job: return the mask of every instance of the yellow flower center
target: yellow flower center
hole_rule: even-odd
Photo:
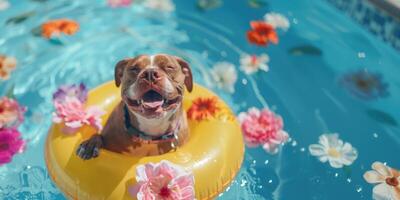
[[[341,156],[340,152],[338,151],[334,148],[329,148],[328,151],[328,155],[331,157],[337,158]]]

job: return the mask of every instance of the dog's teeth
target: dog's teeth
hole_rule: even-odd
[[[139,100],[138,99],[138,103],[143,104],[144,103],[143,99]],[[140,102],[139,103],[139,101],[140,101]]]

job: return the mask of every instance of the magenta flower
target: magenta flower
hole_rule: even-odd
[[[20,136],[20,132],[17,130],[13,128],[5,129],[0,129],[0,165],[2,165],[11,162],[14,155],[18,153],[22,153],[24,151],[25,143],[21,138]]]
[[[11,99],[7,97],[3,97],[1,98],[0,99],[0,129],[5,128],[16,128],[23,122],[24,118],[24,114],[26,110],[26,108],[19,105],[17,101],[13,99]]]
[[[88,125],[96,128],[99,132],[102,128],[101,119],[100,117],[106,113],[99,108],[95,106],[91,106],[86,109],[84,105],[81,101],[76,98],[68,98],[63,102],[54,101],[56,111],[53,115],[53,121],[56,123],[64,123],[65,127],[63,131],[68,134],[71,134],[84,125]]]
[[[138,166],[136,169],[136,176],[137,184],[129,189],[130,194],[135,198],[135,197],[139,200],[191,200],[195,199],[194,188],[194,178],[192,173],[186,172],[183,168],[163,159],[160,163],[150,163],[143,165]]]
[[[84,103],[87,99],[88,91],[86,87],[82,82],[81,84],[77,85],[78,84],[68,85],[63,85],[59,87],[57,91],[53,94],[53,101],[62,102],[63,102],[68,98],[76,98],[80,100],[80,101]]]
[[[283,121],[281,117],[273,112],[266,108],[260,111],[259,109],[255,108],[250,108],[247,113],[243,112],[238,115],[245,141],[248,147],[256,147],[262,145],[265,150],[270,153],[273,154],[277,153],[279,149],[279,145],[285,143],[289,137],[287,133],[283,130]]]
[[[133,0],[107,0],[108,5],[111,7],[127,7],[131,5],[132,1]]]

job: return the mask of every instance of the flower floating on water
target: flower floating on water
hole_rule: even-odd
[[[367,171],[364,175],[364,179],[369,183],[373,184],[377,184],[373,189],[373,198],[381,200],[400,200],[400,173],[399,171],[389,167],[380,162],[375,162],[371,165],[373,170]]]
[[[6,10],[10,7],[10,3],[6,0],[0,0],[0,11]]]
[[[264,18],[265,22],[271,25],[276,29],[280,28],[281,29],[285,31],[287,31],[287,30],[290,26],[289,20],[284,16],[278,13],[272,12],[270,13],[266,13],[264,16]]]
[[[175,6],[173,2],[170,0],[145,0],[143,3],[144,6],[151,9],[156,10],[167,12],[173,12],[175,10]]]
[[[61,102],[65,102],[67,98],[76,98],[83,103],[86,102],[88,93],[86,86],[82,83],[78,85],[77,84],[69,85],[64,85],[59,87],[57,91],[53,94],[53,101]]]
[[[214,79],[218,88],[220,88],[230,93],[234,93],[234,86],[238,78],[236,70],[234,65],[230,63],[226,62],[220,62],[216,63],[211,71]]]
[[[313,144],[309,146],[309,150],[312,155],[318,157],[321,162],[325,162],[329,161],[330,166],[334,168],[341,168],[344,166],[348,166],[352,164],[356,160],[358,156],[357,150],[349,143],[345,143],[341,140],[339,138],[338,134],[324,134],[319,137],[319,144]]]
[[[9,57],[0,54],[0,79],[5,80],[9,79],[11,72],[16,68],[17,60],[13,57]]]
[[[136,169],[136,178],[137,184],[129,189],[130,194],[135,198],[135,197],[139,200],[191,200],[195,199],[194,186],[194,177],[192,173],[186,171],[181,167],[170,162],[165,160],[164,160],[159,163],[150,163],[143,165],[139,165]]]
[[[21,138],[20,133],[15,129],[11,128],[9,129],[0,129],[0,165],[2,165],[11,162],[14,155],[18,153],[22,153],[24,151],[25,143]]]
[[[289,137],[288,133],[283,130],[283,122],[282,118],[278,115],[271,111],[267,108],[260,110],[256,108],[250,108],[247,112],[243,112],[239,114],[238,118],[240,122],[245,141],[248,147],[256,147],[262,145],[264,150],[272,154],[278,153],[280,145],[286,142]]]
[[[127,7],[131,5],[132,4],[132,0],[107,0],[108,5],[112,7]]]
[[[106,113],[96,106],[85,108],[85,104],[87,97],[88,92],[86,86],[83,84],[75,84],[71,85],[66,85],[60,86],[58,90],[53,94],[53,100],[55,107],[55,112],[53,115],[53,121],[56,123],[64,123],[65,126],[63,131],[68,134],[75,132],[76,130],[84,125],[88,125],[93,127],[99,131],[102,129],[101,120],[101,116]]]
[[[0,99],[0,129],[9,128],[16,128],[23,122],[24,118],[24,114],[26,110],[26,108],[19,105],[17,101],[13,99],[11,99],[7,97],[3,97],[1,98]]]
[[[241,67],[240,65],[241,70],[247,74],[252,74],[260,70],[267,72],[269,71],[268,61],[269,63],[269,56],[266,54],[262,54],[259,56],[253,55],[249,55],[245,54],[247,55],[242,55],[240,61]]]
[[[214,9],[220,7],[222,4],[222,0],[197,0],[197,5],[199,9],[204,10]]]
[[[251,28],[252,29],[247,32],[247,37],[250,43],[252,43],[261,46],[266,46],[271,42],[275,44],[279,43],[278,42],[278,37],[274,27],[270,24],[267,23],[263,21],[251,21],[250,24]]]
[[[191,120],[195,120],[199,121],[209,119],[215,116],[215,115],[220,109],[217,104],[218,104],[218,100],[217,97],[213,96],[211,97],[199,97],[195,99],[192,103],[192,105],[187,112],[188,118]]]
[[[360,71],[351,72],[344,75],[340,78],[340,83],[352,94],[357,97],[361,99],[367,100],[371,100],[376,99],[380,97],[386,97],[389,95],[388,88],[388,83],[383,82],[381,73],[376,73],[370,72],[366,70],[358,70]]]
[[[63,33],[67,35],[71,35],[75,34],[78,30],[79,26],[78,22],[68,19],[54,19],[56,20],[51,20],[46,22],[41,26],[42,30],[42,36],[49,39],[53,37],[59,37]]]
[[[76,130],[84,125],[88,125],[94,127],[98,131],[102,130],[101,120],[101,116],[106,113],[99,108],[95,106],[91,106],[86,109],[83,103],[76,98],[68,98],[63,102],[59,102],[55,101],[54,103],[56,112],[54,113],[53,120],[56,123],[64,123],[66,127],[65,127],[63,131],[68,134],[75,132]]]

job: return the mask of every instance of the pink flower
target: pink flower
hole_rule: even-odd
[[[273,112],[266,108],[260,111],[259,109],[255,108],[250,108],[247,113],[244,112],[240,113],[238,117],[239,119],[246,144],[250,147],[255,147],[259,145],[263,145],[263,147],[268,153],[274,154],[278,152],[279,145],[286,142],[289,136],[283,129],[283,121],[281,117]]]
[[[107,0],[108,5],[112,7],[126,7],[131,5],[132,1],[133,0]]]
[[[99,131],[102,129],[101,121],[101,117],[105,112],[96,106],[92,106],[85,109],[84,105],[79,99],[75,98],[67,98],[64,102],[60,102],[56,101],[54,103],[56,111],[53,115],[53,121],[56,123],[61,123],[63,122],[66,126],[64,130],[65,133],[72,133],[76,131],[76,130],[84,125],[89,125],[95,128]]]
[[[129,188],[129,191],[134,198],[136,197],[139,200],[191,200],[195,199],[194,188],[194,178],[192,174],[187,172],[179,166],[176,165],[168,161],[164,160],[159,163],[150,163],[143,165],[138,166],[136,169],[136,176],[137,184],[134,186]]]
[[[0,129],[0,165],[8,163],[12,161],[12,157],[17,153],[22,153],[24,149],[25,145],[25,143],[20,137],[20,132],[18,132],[18,130],[11,128],[9,129]]]
[[[11,99],[7,97],[3,97],[1,98],[0,99],[0,129],[5,128],[16,128],[23,122],[24,118],[24,114],[26,110],[26,108],[19,105],[17,101],[13,99]]]

